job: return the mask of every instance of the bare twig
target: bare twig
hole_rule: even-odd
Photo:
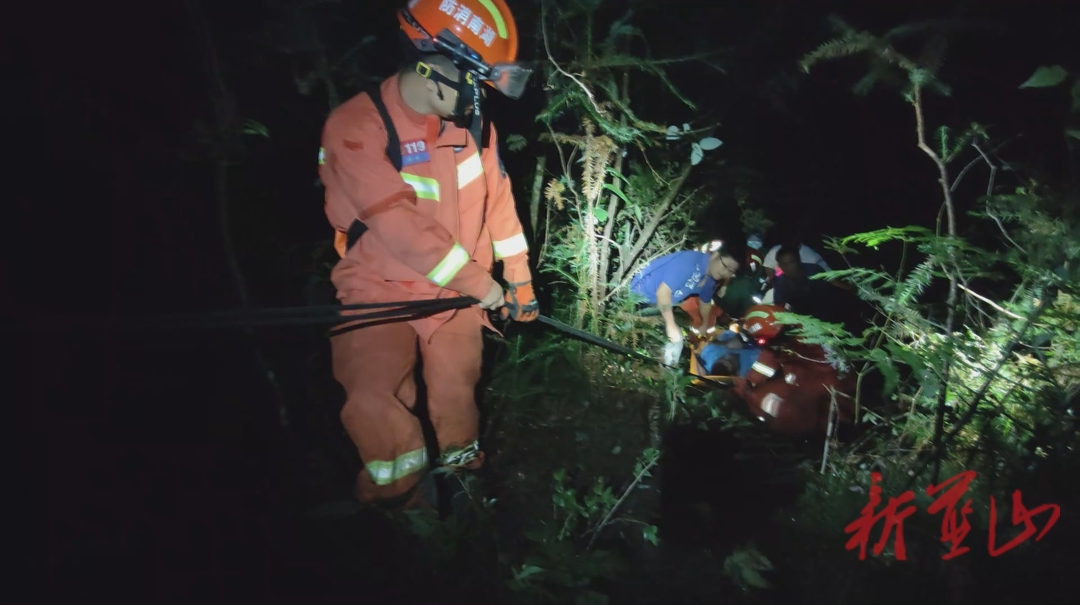
[[[611,69],[628,68],[638,68],[643,69],[650,66],[668,65],[698,61],[703,61],[711,57],[716,57],[723,53],[716,51],[705,52],[663,59],[650,58],[645,65],[642,61],[634,58],[617,55],[609,58],[602,58],[598,60],[591,60],[587,67],[592,68],[607,68]],[[726,73],[720,67],[709,64],[709,66],[718,69],[722,73]]]
[[[591,532],[592,534],[585,550],[590,550],[603,529],[611,522],[612,518],[615,513],[630,494],[641,481],[647,472],[658,463],[660,457],[660,453],[658,450],[636,475],[631,483],[622,494],[615,504],[611,507],[602,520]]]
[[[976,143],[972,143],[972,147],[977,150],[981,157],[985,160],[991,171],[988,181],[986,193],[987,196],[992,195],[995,182],[996,174],[998,167],[994,164],[983,150]]]
[[[828,418],[828,422],[824,447],[822,463],[819,474],[824,475],[826,470],[829,456],[830,444],[832,439],[835,426],[835,421],[838,416],[838,407],[836,397],[836,390],[831,386],[829,387],[830,397],[830,410]]]
[[[1024,317],[1005,309],[984,296],[977,293],[963,285],[959,285],[958,287],[966,292],[970,295],[989,305],[998,311],[1006,315],[1015,319],[1023,320]]]
[[[678,195],[679,191],[688,178],[692,168],[691,163],[686,163],[683,169],[675,180],[670,185],[667,192],[659,205],[653,213],[649,221],[643,229],[640,236],[628,255],[627,262],[632,264],[641,253]],[[615,281],[621,281],[628,270],[628,266],[622,266]]]
[[[549,61],[554,68],[561,74],[571,80],[581,88],[586,95],[596,112],[600,115],[609,118],[607,111],[599,105],[591,89],[575,76],[562,68],[555,59],[550,49],[549,42],[549,38],[546,29],[546,12],[547,2],[542,0],[541,7],[542,35],[546,54]]]
[[[947,168],[942,160],[926,143],[925,122],[923,110],[921,85],[916,84],[913,91],[918,146],[934,163],[938,169],[940,186],[942,190],[948,225],[948,234],[954,240],[957,236],[955,209],[950,188]],[[958,284],[954,269],[957,264],[956,247],[950,244],[949,251],[949,260],[951,267],[943,267],[949,281],[949,289],[946,302],[947,309],[946,326],[946,335],[951,337],[955,325]],[[940,450],[946,405],[945,395],[948,388],[942,388],[938,396],[935,418],[934,443],[935,450]],[[948,384],[949,370],[952,357],[951,353],[945,357],[943,365],[944,387]],[[940,458],[935,456],[934,469],[932,481],[937,482],[940,469]]]

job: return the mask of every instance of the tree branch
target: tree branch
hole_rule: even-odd
[[[601,306],[606,299],[607,283],[610,259],[610,248],[608,244],[601,249],[599,275],[602,284],[595,295],[597,306]],[[609,197],[607,212],[608,219],[604,229],[604,239],[618,247],[612,240],[616,216],[619,208],[620,198],[614,191]],[[617,175],[622,175],[626,152],[625,148],[616,151],[617,155],[613,171]],[[624,100],[628,98],[629,88],[629,70],[623,72],[621,96]],[[620,178],[610,179],[616,191],[621,192],[623,183]],[[625,128],[627,117],[624,113],[619,120]]]
[[[608,113],[599,105],[591,89],[576,77],[562,68],[555,59],[550,49],[549,42],[549,38],[546,29],[546,12],[547,0],[541,0],[541,7],[542,35],[544,43],[545,52],[550,63],[558,72],[571,80],[580,87],[587,97],[595,110],[599,115],[610,118]]]
[[[588,68],[607,68],[611,69],[630,68],[646,69],[651,66],[669,65],[703,60],[722,54],[717,51],[706,52],[664,59],[651,59],[643,60],[620,55],[589,62]],[[708,64],[722,73],[726,73],[721,67]]]
[[[692,169],[692,165],[688,162],[677,177],[671,184],[665,196],[642,231],[627,258],[627,264],[621,267],[615,281],[622,281],[630,267],[640,255],[675,200],[680,190],[685,183]]]
[[[947,215],[948,234],[953,241],[957,236],[955,210],[946,166],[939,156],[927,145],[922,100],[922,86],[915,82],[913,89],[918,147],[927,154],[937,167]],[[958,285],[953,269],[957,264],[955,247],[951,242],[948,251],[950,267],[943,267],[949,281],[949,289],[947,299],[946,337],[951,338],[955,326]],[[941,448],[949,377],[952,352],[945,357],[942,371],[944,379],[938,398],[935,414],[935,425],[933,439],[935,450]],[[940,457],[935,457],[932,482],[938,483],[940,467]]]

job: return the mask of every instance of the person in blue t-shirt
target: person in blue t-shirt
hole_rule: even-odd
[[[630,283],[630,291],[652,305],[657,306],[664,320],[666,332],[669,341],[664,352],[664,364],[671,365],[677,363],[683,347],[683,333],[674,321],[673,307],[678,304],[688,311],[695,323],[693,327],[704,335],[711,327],[710,323],[715,321],[712,305],[712,298],[718,281],[731,279],[739,268],[739,263],[728,251],[719,248],[708,252],[696,250],[680,251],[656,258],[639,270]],[[693,297],[697,297],[697,305],[684,305]]]

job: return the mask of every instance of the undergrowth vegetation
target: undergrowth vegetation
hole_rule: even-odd
[[[954,130],[923,114],[926,91],[949,93],[936,77],[937,55],[910,60],[883,37],[856,31],[837,19],[839,37],[803,58],[804,70],[823,60],[864,53],[876,57],[869,83],[892,82],[912,109],[912,141],[929,159],[925,178],[941,184],[941,198],[910,202],[941,205],[937,225],[894,227],[832,239],[829,243],[850,265],[819,277],[846,280],[877,314],[863,332],[788,313],[802,339],[827,345],[836,364],[858,372],[860,393],[857,439],[805,450],[773,470],[802,486],[796,502],[766,504],[774,518],[743,543],[729,543],[697,571],[720,583],[727,598],[764,599],[811,595],[816,602],[867,600],[888,586],[911,598],[945,594],[964,599],[996,586],[994,570],[1006,564],[1030,576],[1029,587],[1066,571],[1063,542],[1029,538],[1010,551],[1012,562],[994,556],[1025,524],[1015,516],[1020,496],[1028,510],[1050,503],[1067,509],[1051,477],[1077,476],[1075,404],[1080,387],[1080,290],[1080,236],[1072,191],[1058,191],[1013,169],[1000,141],[978,123]],[[492,438],[504,469],[540,468],[521,504],[529,512],[524,544],[506,562],[508,590],[530,603],[636,601],[612,586],[643,574],[640,562],[661,556],[665,535],[657,475],[664,472],[664,435],[690,425],[735,440],[768,442],[741,418],[724,392],[695,392],[684,377],[662,373],[546,337],[519,336],[507,341],[489,397],[498,431]],[[696,161],[654,172],[641,143],[637,155],[614,152],[648,130],[628,127],[630,101],[615,77],[593,94],[580,82],[562,84],[541,117],[548,125],[560,109],[574,117],[579,134],[550,133],[561,160],[546,189],[547,213],[540,269],[557,274],[555,313],[635,347],[651,349],[656,326],[613,303],[631,264],[684,245],[693,218],[665,207]],[[874,473],[880,473],[884,502],[911,489],[915,512],[905,520],[901,542],[893,535],[876,550],[884,522],[871,531],[868,562],[860,562],[847,528],[867,505]],[[933,487],[969,470],[974,478],[958,507],[970,497],[969,530],[958,534],[967,558],[943,559],[953,546],[942,539],[944,510],[933,510]],[[888,270],[860,264],[860,251],[895,248],[902,262]],[[700,532],[719,522],[730,530],[734,505],[694,517]],[[962,179],[986,178],[985,193],[976,199],[954,199]],[[606,95],[624,118],[593,121],[598,96]],[[601,262],[598,247],[615,252],[614,272]],[[550,56],[548,79],[569,76]],[[1052,530],[1068,535],[1076,529],[1064,516]],[[582,154],[579,176],[563,146]],[[782,460],[781,446],[756,453]],[[702,602],[713,595],[703,591],[680,602]],[[1040,530],[1051,520],[1048,511],[1033,520]],[[678,142],[665,141],[664,152],[678,154]],[[650,216],[666,229],[644,230]],[[757,486],[732,484],[726,488],[735,493]],[[779,582],[783,597],[764,596]],[[592,57],[577,54],[587,68]]]
[[[936,124],[923,97],[950,92],[938,76],[943,50],[939,32],[907,26],[879,36],[833,20],[838,35],[801,59],[806,72],[823,61],[860,55],[871,65],[855,92],[885,84],[911,109],[911,144],[928,157],[922,179],[940,184],[940,196],[908,203],[941,208],[935,225],[891,226],[829,240],[849,266],[818,277],[847,281],[875,314],[863,331],[784,313],[802,339],[827,345],[835,364],[857,372],[860,392],[856,434],[851,440],[793,442],[769,436],[743,417],[739,402],[725,391],[693,388],[688,377],[615,355],[544,330],[512,326],[506,338],[488,337],[498,354],[484,396],[484,443],[492,464],[483,477],[470,479],[478,523],[466,526],[414,514],[410,522],[461,583],[489,583],[503,603],[861,602],[889,593],[912,599],[1031,596],[1022,590],[1061,578],[1069,566],[1067,537],[1080,535],[1057,485],[1078,475],[1076,409],[1080,383],[1080,235],[1075,191],[1036,180],[1015,167],[1006,143],[980,124]],[[691,61],[719,71],[724,52],[664,58],[651,54],[631,11],[615,15],[601,0],[544,1],[535,24],[546,105],[536,118],[544,133],[532,141],[513,137],[508,146],[536,157],[534,178],[516,178],[533,236],[531,250],[552,302],[550,316],[654,356],[664,336],[657,318],[642,317],[625,299],[628,280],[647,260],[708,238],[694,221],[714,192],[694,189],[697,170],[729,176],[715,124],[664,70]],[[894,535],[875,551],[885,523],[875,525],[864,562],[845,528],[861,516],[877,472],[884,504],[910,489],[915,512],[903,524],[905,553]],[[952,547],[942,539],[944,511],[927,512],[936,498],[926,490],[966,471],[977,473],[957,507],[972,499],[963,557],[942,560]],[[1014,492],[1028,509],[1055,503],[1064,511],[1044,540],[1033,536],[997,558],[990,554],[1020,533]],[[478,539],[494,558],[461,571],[457,543]],[[766,230],[772,221],[736,193],[746,230]],[[1073,81],[1062,68],[1046,68],[1024,87],[1050,87]],[[1030,579],[1010,595],[995,588],[1005,568]],[[302,81],[327,85],[332,105],[340,99],[332,71],[315,71]],[[862,261],[865,250],[895,252],[900,262],[888,268]],[[919,59],[909,58],[896,44],[926,35]],[[668,96],[650,106],[634,94],[645,87]],[[973,179],[986,179],[981,195],[959,198]],[[1074,119],[1080,111],[1080,86],[1072,85]],[[1032,520],[1041,531],[1051,516],[1043,512]],[[1080,140],[1068,125],[1063,137]]]

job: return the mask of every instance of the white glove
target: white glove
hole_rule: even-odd
[[[683,340],[671,341],[666,344],[664,350],[663,363],[669,366],[673,366],[678,363],[683,347]]]

